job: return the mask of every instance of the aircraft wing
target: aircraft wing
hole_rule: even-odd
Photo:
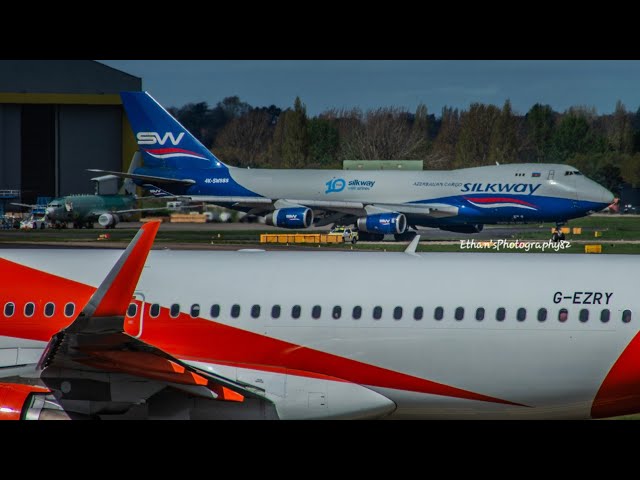
[[[256,215],[263,215],[275,209],[305,207],[313,209],[317,219],[314,225],[321,226],[336,222],[345,217],[353,216],[357,217],[380,213],[396,212],[409,215],[435,219],[456,216],[458,215],[458,207],[442,203],[367,203],[351,201],[340,201],[297,199],[276,199],[260,197],[242,197],[220,196],[192,195],[180,197],[188,201],[211,203],[231,208],[239,208],[250,209],[248,213]],[[325,216],[317,215],[324,212]]]
[[[22,207],[31,208],[42,207],[46,207],[46,205],[36,205],[20,203],[15,202],[11,202],[10,205],[18,206]]]
[[[143,212],[152,211],[167,210],[167,206],[163,207],[151,207],[147,208],[131,209],[116,210],[110,211],[112,210],[107,210],[91,211],[89,215],[94,215],[97,217],[104,213],[126,214],[128,213]]]
[[[135,174],[131,173],[112,171],[97,169],[87,169],[87,171],[106,174],[109,175],[113,175],[118,177],[136,179],[144,181],[162,183],[176,184],[191,185],[197,183],[192,179],[178,179],[174,178]]]
[[[441,218],[454,216],[458,216],[458,207],[442,203],[407,203],[403,204],[383,203],[375,203],[367,206],[367,210],[370,214],[375,213],[374,209],[380,209],[380,211],[393,211],[409,215],[422,216],[428,218]]]
[[[91,416],[102,415],[124,415],[137,406],[145,404],[149,398],[168,389],[187,398],[197,397],[201,399],[244,402],[246,397],[265,399],[258,389],[209,372],[203,372],[182,362],[164,351],[129,335],[124,330],[125,315],[159,226],[159,222],[151,222],[143,226],[73,323],[53,336],[39,362],[40,380],[49,388],[64,411],[70,414]]]

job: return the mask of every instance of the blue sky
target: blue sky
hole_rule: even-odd
[[[628,110],[635,112],[640,106],[640,61],[606,60],[381,60],[352,61],[344,60],[98,60],[103,63],[142,78],[144,88],[165,107],[179,107],[187,103],[204,101],[213,106],[225,97],[236,95],[253,106],[267,106],[272,104],[284,108],[292,106],[296,95],[300,96],[310,115],[316,115],[329,108],[356,107],[364,109],[388,106],[403,107],[413,111],[421,101],[429,111],[439,116],[443,105],[466,109],[473,102],[490,103],[501,106],[508,97],[515,111],[523,115],[535,103],[549,104],[557,111],[562,112],[571,106],[582,105],[595,107],[599,114],[612,112],[618,99],[622,100]]]

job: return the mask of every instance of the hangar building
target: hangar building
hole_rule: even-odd
[[[119,91],[141,91],[142,79],[91,60],[0,60],[0,199],[19,198],[22,203],[35,203],[37,197],[47,196],[51,197],[79,193],[94,193],[94,184],[89,180],[96,175],[86,171],[87,167],[116,170],[126,169],[137,147],[121,103]]]

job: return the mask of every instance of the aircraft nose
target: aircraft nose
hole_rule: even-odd
[[[605,188],[603,188],[602,191],[602,202],[608,204],[606,205],[610,205],[614,201],[615,197],[612,192]]]

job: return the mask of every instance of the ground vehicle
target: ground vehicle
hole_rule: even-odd
[[[335,226],[329,233],[329,235],[341,235],[345,243],[349,242],[353,244],[357,243],[358,239],[358,232],[349,227],[341,226]]]
[[[28,218],[20,222],[20,229],[44,229],[46,226],[46,221],[44,217],[38,218],[32,215]]]

